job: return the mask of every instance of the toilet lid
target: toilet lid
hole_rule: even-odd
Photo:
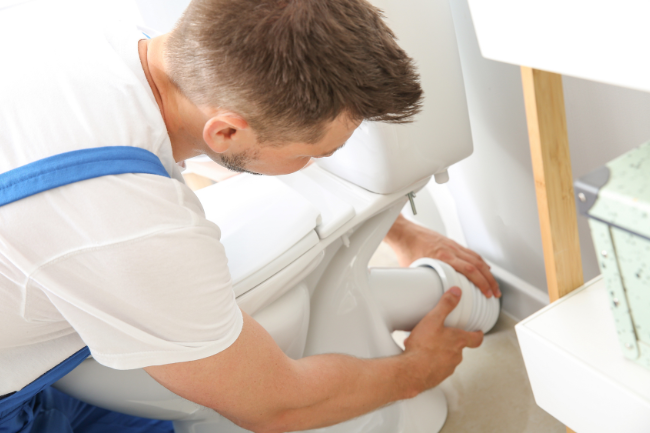
[[[219,226],[222,234],[221,241],[225,248],[233,286],[260,270],[291,249],[291,256],[299,256],[314,246],[312,242],[302,240],[311,233],[317,239],[314,232],[321,214],[309,201],[279,180],[273,177],[242,174],[235,177],[200,190],[196,192],[206,213],[206,218]],[[305,251],[293,251],[298,247]]]
[[[322,169],[314,164],[300,171],[287,175],[276,177],[307,199],[320,213],[320,221],[316,228],[316,231],[320,239],[324,239],[335,233],[336,231],[355,216],[355,211],[353,206],[341,198],[333,191],[329,189],[333,180],[334,175]]]

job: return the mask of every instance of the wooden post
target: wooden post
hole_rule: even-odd
[[[533,168],[549,294],[551,301],[556,300],[584,284],[577,225],[572,176],[561,75],[522,66],[521,70]]]
[[[542,239],[549,296],[552,302],[583,285],[583,275],[578,234],[571,167],[561,75],[522,66],[521,70],[529,136]],[[568,428],[567,433],[574,433]]]

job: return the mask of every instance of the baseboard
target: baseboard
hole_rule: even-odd
[[[491,267],[491,271],[495,278],[499,284],[502,294],[502,311],[513,318],[518,321],[522,320],[549,304],[549,298],[545,291],[539,289],[516,276],[510,272],[492,263],[488,262]]]

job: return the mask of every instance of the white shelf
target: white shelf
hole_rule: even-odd
[[[650,92],[650,33],[647,28],[650,15],[650,3],[646,0],[627,0],[605,1],[583,0],[468,0],[482,55],[489,59],[505,62]]]
[[[570,428],[580,433],[610,433],[615,432],[636,433],[646,433],[650,431],[650,371],[624,358],[619,345],[603,282],[600,277],[521,322],[515,327],[535,398],[538,405]]]

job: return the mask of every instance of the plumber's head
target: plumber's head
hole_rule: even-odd
[[[201,109],[205,116],[202,151],[221,164],[235,170],[273,175],[294,172],[305,166],[310,159],[329,156],[344,144],[362,120],[404,123],[420,110],[422,93],[414,63],[398,45],[392,32],[383,21],[381,12],[365,0],[193,0],[166,42],[165,57],[169,77],[181,93]]]

